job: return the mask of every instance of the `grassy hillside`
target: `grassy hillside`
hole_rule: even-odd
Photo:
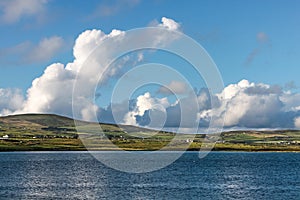
[[[23,115],[16,115],[4,117],[0,117],[0,124],[6,122],[11,124],[15,123],[15,125],[17,125],[16,123],[20,123],[24,122],[28,123],[37,124],[41,126],[71,126],[69,127],[74,126],[74,122],[73,119],[66,117],[56,115],[52,114],[27,114]]]
[[[198,135],[177,134],[175,139],[175,134],[170,132],[157,132],[153,130],[131,126],[108,124],[98,124],[79,121],[79,131],[75,130],[74,120],[70,118],[49,114],[28,114],[24,115],[17,115],[4,117],[0,117],[0,151],[41,150],[87,150],[83,144],[82,141],[91,149],[96,150],[116,150],[117,147],[126,150],[157,150],[168,145],[167,150],[185,150],[189,145],[189,150],[199,150],[202,144],[205,135]],[[222,133],[217,143],[213,150],[232,150],[255,151],[300,151],[300,132],[297,130],[279,130],[277,131],[234,131]],[[97,134],[100,126],[104,134]]]

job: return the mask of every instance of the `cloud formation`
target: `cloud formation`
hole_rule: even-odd
[[[217,119],[216,124],[223,124],[227,128],[237,127],[244,128],[300,128],[300,94],[294,94],[288,91],[285,91],[277,85],[269,85],[261,83],[252,83],[247,80],[241,80],[239,83],[227,85],[221,93],[210,95],[208,89],[203,89],[198,93],[196,101],[189,96],[178,99],[174,104],[170,104],[167,98],[156,98],[147,93],[138,97],[136,102],[129,112],[123,115],[125,116],[123,121],[117,121],[120,123],[127,123],[137,125],[149,125],[151,123],[151,127],[161,126],[161,121],[164,120],[164,127],[191,127],[199,121],[199,127],[207,127],[212,117]],[[160,116],[157,125],[150,120],[149,112],[155,113],[157,111],[161,111],[155,116]],[[103,117],[100,112],[100,118]]]
[[[52,58],[56,55],[64,50],[65,42],[63,38],[58,36],[53,36],[51,37],[47,37],[40,40],[38,44],[35,44],[31,42],[27,41],[21,43],[15,46],[9,48],[3,49],[0,50],[0,55],[3,59],[1,62],[19,65],[21,64],[23,65],[27,63],[33,63],[47,61]]]
[[[176,22],[172,19],[164,17],[163,16],[161,20],[162,22],[163,23],[159,24],[159,26],[167,28],[171,30],[179,30],[180,28],[180,24]]]
[[[2,11],[1,20],[5,23],[9,24],[17,22],[23,17],[26,16],[33,16],[38,15],[43,12],[48,1],[46,0],[25,0],[27,1],[21,0],[2,0],[0,3],[0,8]]]
[[[296,128],[300,128],[300,117],[296,117],[294,120],[295,129]]]
[[[152,121],[149,121],[149,123],[154,123],[153,125],[157,127],[161,127],[163,125],[159,123],[166,121],[162,119],[161,119],[160,115],[156,112],[163,114],[166,112],[166,108],[170,105],[167,98],[160,98],[162,99],[157,98],[153,98],[149,92],[148,92],[143,95],[141,95],[137,98],[136,103],[134,109],[127,113],[124,118],[124,122],[125,124],[134,125],[138,125],[141,123],[136,121],[139,119],[141,121],[146,111],[148,111],[152,112],[152,120],[156,120],[156,123]],[[148,114],[147,117],[149,117]]]
[[[21,90],[17,89],[9,89],[11,88],[6,89],[0,88],[0,116],[2,115],[6,115],[10,114],[15,111],[21,108],[22,108],[23,103],[24,99]]]
[[[262,51],[264,47],[268,46],[270,47],[271,45],[269,40],[269,36],[264,32],[258,32],[256,36],[256,39],[259,44],[259,46],[255,48],[250,52],[246,58],[245,63],[245,65],[249,66],[255,59]]]
[[[230,84],[217,94],[211,94],[207,88],[201,89],[194,97],[184,83],[174,80],[154,93],[147,92],[128,102],[121,102],[109,105],[105,108],[101,108],[92,101],[90,95],[94,90],[99,78],[96,74],[102,74],[106,76],[105,80],[115,77],[125,64],[143,60],[143,55],[140,51],[137,57],[125,56],[121,63],[113,65],[107,73],[105,66],[108,61],[97,60],[99,55],[89,54],[108,37],[117,40],[122,40],[125,32],[118,30],[113,30],[107,34],[100,30],[85,30],[79,35],[75,42],[73,49],[74,60],[66,65],[59,63],[54,63],[48,66],[42,75],[33,81],[24,98],[20,90],[14,89],[0,89],[0,115],[4,115],[20,113],[53,113],[72,116],[72,103],[79,108],[78,116],[85,120],[92,120],[92,114],[96,112],[99,120],[103,122],[122,123],[154,127],[179,127],[193,127],[196,123],[201,127],[207,127],[213,116],[220,125],[224,123],[226,127],[261,128],[300,128],[300,94],[291,92],[278,86],[251,82],[247,80],[242,80],[235,84]],[[38,58],[38,49],[43,49],[50,54],[60,46],[61,40],[57,37],[50,39],[42,40],[34,49]],[[179,31],[180,25],[172,19],[162,18],[162,22],[156,26]],[[156,97],[157,92],[166,96],[170,94],[169,90],[181,95],[173,104],[168,97]],[[91,65],[81,73],[76,74],[89,56],[93,56]],[[171,42],[172,38],[160,34],[154,44]],[[75,81],[79,81],[78,93],[76,97],[72,99],[73,86]],[[100,53],[113,54],[112,50],[105,45]],[[266,36],[260,35],[260,40],[266,40]],[[21,47],[26,49],[28,44]],[[99,63],[105,63],[99,67]],[[112,115],[118,113],[117,117]]]
[[[64,42],[63,38],[62,38],[58,36],[52,36],[54,37],[44,38],[42,39],[37,46],[34,47],[28,54],[28,60],[33,62],[36,61],[45,61],[51,58],[63,48]]]
[[[90,54],[101,42],[107,38],[114,38],[117,40],[122,40],[123,31],[113,29],[110,33],[106,34],[102,31],[93,29],[95,30],[87,30],[80,34],[76,40],[73,50],[74,61],[66,64],[56,63],[49,65],[41,76],[32,81],[32,86],[27,91],[26,97],[21,106],[16,109],[10,109],[6,112],[2,112],[1,114],[25,113],[54,113],[72,116],[72,103],[80,107],[80,111],[79,115],[83,119],[90,120],[90,114],[101,109],[90,100],[90,94],[94,91],[94,87],[97,83],[99,77],[94,75],[99,73],[103,74],[105,70],[105,64],[98,64],[101,63],[107,63],[108,61],[99,60],[98,55],[93,55],[94,57],[90,59],[96,62],[92,64],[84,71],[76,76],[82,65]],[[38,58],[40,58],[38,50],[42,51],[43,47],[47,48],[42,52],[51,53],[60,46],[61,40],[57,37],[52,38],[41,41],[34,50]],[[133,63],[127,56],[121,61],[122,65],[114,65],[109,71],[105,73],[106,79],[115,76],[122,67],[125,66],[126,62]],[[78,89],[78,97],[72,100],[72,92],[75,81],[82,83]],[[168,42],[172,39],[168,37],[163,37],[160,35],[155,43],[166,41]],[[102,52],[106,54],[115,53],[109,47],[103,46]],[[157,26],[169,27],[169,25],[163,22]],[[139,53],[136,60],[141,61],[143,56]],[[180,27],[173,24],[172,28]],[[170,23],[176,23],[173,21]]]
[[[72,116],[72,94],[74,82],[79,79],[85,81],[81,89],[81,99],[78,100],[78,105],[82,105],[81,111],[82,111],[81,115],[84,120],[90,120],[88,114],[98,108],[89,101],[88,102],[89,97],[85,96],[88,91],[93,90],[93,85],[99,78],[94,76],[96,70],[92,67],[84,73],[81,73],[81,77],[76,77],[78,71],[83,63],[87,58],[91,51],[103,40],[108,37],[115,37],[122,33],[121,31],[113,30],[108,35],[99,30],[87,30],[80,34],[76,40],[73,50],[74,61],[65,65],[61,63],[54,63],[47,67],[42,75],[34,80],[31,87],[27,92],[27,97],[23,107],[24,108],[18,112],[53,113],[57,113]]]

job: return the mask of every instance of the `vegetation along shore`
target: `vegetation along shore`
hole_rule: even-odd
[[[0,117],[0,151],[72,151],[87,150],[85,141],[98,141],[94,143],[87,142],[89,150],[120,150],[120,149],[132,151],[140,150],[149,151],[159,150],[165,147],[163,150],[185,150],[196,151],[200,149],[205,136],[202,134],[191,135],[185,134],[175,134],[171,132],[161,131],[157,132],[153,130],[131,126],[122,125],[118,126],[113,124],[100,124],[79,121],[79,131],[75,127],[73,119],[56,115],[46,114],[26,114],[24,115],[17,115],[4,117]],[[294,152],[300,152],[300,131],[296,130],[272,130],[264,131],[250,130],[244,131],[239,131],[222,132],[212,151],[271,151]],[[103,135],[93,135],[91,130],[99,128],[99,124],[103,130]]]

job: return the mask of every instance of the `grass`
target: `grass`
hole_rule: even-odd
[[[73,119],[65,117],[54,115],[28,114],[30,115],[18,115],[6,117],[0,117],[0,151],[22,151],[65,150],[86,150],[85,145],[91,150],[116,150],[120,148],[124,150],[157,150],[161,149],[168,150],[198,150],[202,147],[202,142],[205,135],[200,135],[176,134],[169,132],[158,132],[153,130],[131,126],[119,126],[112,124],[100,124],[77,121],[80,127],[75,128]],[[234,131],[222,133],[220,138],[213,150],[221,151],[300,151],[300,131],[294,130],[262,131],[257,131]],[[99,127],[101,127],[103,133],[98,135]],[[3,138],[4,135],[9,135],[8,139]]]

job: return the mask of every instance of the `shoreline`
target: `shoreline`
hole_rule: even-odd
[[[150,150],[148,149],[121,149],[123,150],[117,149],[98,149],[90,150],[78,148],[67,148],[69,149],[61,148],[54,149],[36,148],[26,148],[22,149],[9,149],[3,150],[5,149],[0,149],[0,153],[11,152],[53,152],[57,151],[64,152],[81,152],[79,151],[86,152],[96,152],[100,151],[107,152],[121,152],[125,151],[130,152],[145,152],[149,151],[150,152],[154,151],[167,152],[175,152],[179,151],[194,152],[199,152],[200,153],[200,149],[163,149],[165,150],[157,149]],[[265,152],[266,153],[270,152],[271,153],[300,153],[300,149],[296,150],[286,149],[258,149],[260,150],[254,149],[246,149],[248,150],[242,149],[217,149],[207,150],[207,151],[204,148],[201,152],[242,152],[255,153]]]

